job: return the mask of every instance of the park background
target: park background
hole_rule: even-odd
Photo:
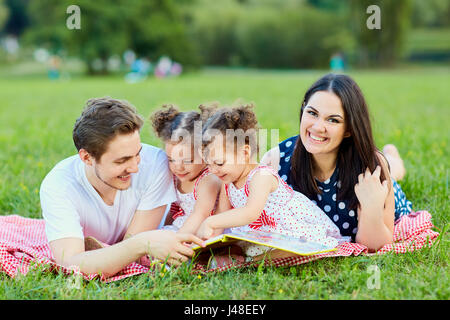
[[[42,218],[39,200],[40,182],[56,163],[76,152],[71,136],[73,125],[88,98],[106,96],[128,100],[146,117],[164,103],[174,103],[184,110],[194,109],[202,102],[218,101],[225,106],[239,99],[256,104],[255,112],[263,129],[278,129],[280,141],[297,133],[300,101],[308,87],[321,76],[331,71],[351,75],[361,87],[368,101],[377,147],[394,142],[406,163],[407,175],[400,183],[415,210],[426,210],[432,213],[435,230],[441,233],[440,241],[430,248],[400,255],[390,254],[379,256],[323,259],[291,268],[252,268],[198,276],[184,269],[158,274],[144,274],[108,284],[98,281],[82,282],[74,286],[71,278],[62,274],[42,272],[38,269],[13,279],[0,272],[0,299],[445,299],[449,299],[448,258],[448,198],[449,140],[450,2],[445,0],[224,0],[218,1],[196,0],[97,0],[0,0],[0,214]],[[365,11],[372,4],[381,9],[381,29],[369,29],[366,23],[371,14]],[[369,266],[378,266],[381,273],[380,289],[371,289],[367,284]],[[80,29],[69,29],[71,13],[66,11],[71,4],[80,7]],[[143,142],[161,146],[147,121],[141,135]]]

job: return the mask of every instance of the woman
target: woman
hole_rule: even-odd
[[[394,221],[401,216],[411,212],[411,204],[406,198],[400,187],[393,178],[400,180],[405,173],[402,161],[394,145],[389,145],[384,148],[385,156],[375,147],[367,105],[359,87],[350,77],[343,75],[328,74],[314,83],[304,96],[300,112],[300,134],[287,139],[265,154],[260,162],[270,165],[277,170],[279,174],[293,189],[306,195],[318,205],[334,222],[339,228],[343,236],[351,236],[353,240],[368,247],[370,251],[374,251],[393,241]]]

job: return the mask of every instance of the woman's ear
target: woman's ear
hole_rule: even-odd
[[[345,132],[343,137],[346,138],[350,137],[351,135],[352,134],[348,131]]]

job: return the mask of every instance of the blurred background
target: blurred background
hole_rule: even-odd
[[[284,69],[326,69],[341,70],[403,67],[408,66],[450,64],[450,0],[262,0],[95,0],[0,0],[0,76],[5,77],[28,75],[44,76],[53,79],[68,79],[76,75],[122,74],[128,82],[140,81],[148,77],[175,76],[206,67]],[[374,4],[381,8],[381,30],[369,30],[365,23],[370,15],[366,12],[367,7]],[[81,10],[80,29],[69,30],[66,23],[71,14],[66,12],[67,8],[75,3]]]
[[[39,188],[43,179],[56,163],[76,152],[72,139],[73,125],[89,98],[107,96],[128,100],[146,118],[164,103],[174,103],[184,110],[196,109],[200,103],[215,101],[227,106],[238,100],[254,103],[260,127],[278,132],[278,137],[268,137],[265,150],[298,133],[300,100],[311,84],[327,72],[345,73],[353,77],[363,91],[370,109],[375,139],[379,149],[389,142],[398,146],[408,172],[401,184],[408,198],[413,200],[414,208],[430,210],[438,227],[446,224],[449,208],[450,137],[448,124],[450,120],[449,96],[450,80],[450,0],[442,0],[106,0],[0,0],[0,215],[16,214],[40,218]],[[158,146],[162,145],[147,120],[140,134],[143,142]],[[368,29],[367,24],[375,12],[366,12],[370,5],[378,5],[381,15],[381,29]],[[77,13],[72,5],[77,5],[80,11],[77,21]]]
[[[448,223],[450,208],[449,176],[450,170],[450,0],[0,0],[0,215],[16,214],[32,218],[42,218],[39,191],[43,179],[59,161],[76,153],[72,137],[73,126],[89,98],[109,96],[130,101],[146,119],[141,135],[142,142],[162,147],[148,120],[149,115],[165,103],[175,103],[182,110],[196,110],[200,103],[215,101],[227,106],[238,100],[254,103],[260,127],[280,133],[274,138],[269,133],[266,145],[258,145],[263,151],[298,133],[300,108],[304,93],[319,78],[331,71],[350,75],[360,85],[369,106],[376,145],[381,150],[386,143],[397,145],[408,173],[400,183],[415,211],[427,209],[433,216],[433,223],[443,236],[440,246],[405,255],[387,255],[378,261],[383,269],[383,290],[367,290],[364,266],[375,262],[362,258],[355,262],[344,261],[318,274],[317,263],[298,273],[304,281],[292,283],[283,295],[272,289],[285,285],[285,276],[292,274],[264,272],[264,281],[252,274],[226,274],[221,278],[193,283],[189,278],[142,278],[100,290],[95,281],[73,292],[59,293],[66,279],[60,275],[45,277],[39,272],[13,281],[0,271],[0,297],[42,299],[73,298],[77,299],[172,298],[191,299],[193,292],[207,298],[258,299],[264,298],[363,299],[448,299]],[[377,5],[381,12],[381,29],[368,29],[367,23],[376,12],[366,13],[370,5]],[[73,5],[80,9],[79,22],[76,16]],[[78,21],[81,29],[71,29]]]

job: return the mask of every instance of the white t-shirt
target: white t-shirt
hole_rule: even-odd
[[[45,222],[46,235],[49,242],[58,239],[72,237],[83,239],[87,236],[92,236],[105,243],[112,244],[122,240],[136,210],[150,210],[163,205],[170,205],[176,198],[172,175],[169,170],[167,157],[164,151],[154,146],[143,144],[140,154],[141,160],[139,164],[137,173],[132,174],[131,186],[126,190],[117,190],[113,206],[106,205],[100,196],[87,179],[85,172],[85,165],[80,159],[78,154],[61,161],[48,173],[41,184],[40,193],[42,212]]]

